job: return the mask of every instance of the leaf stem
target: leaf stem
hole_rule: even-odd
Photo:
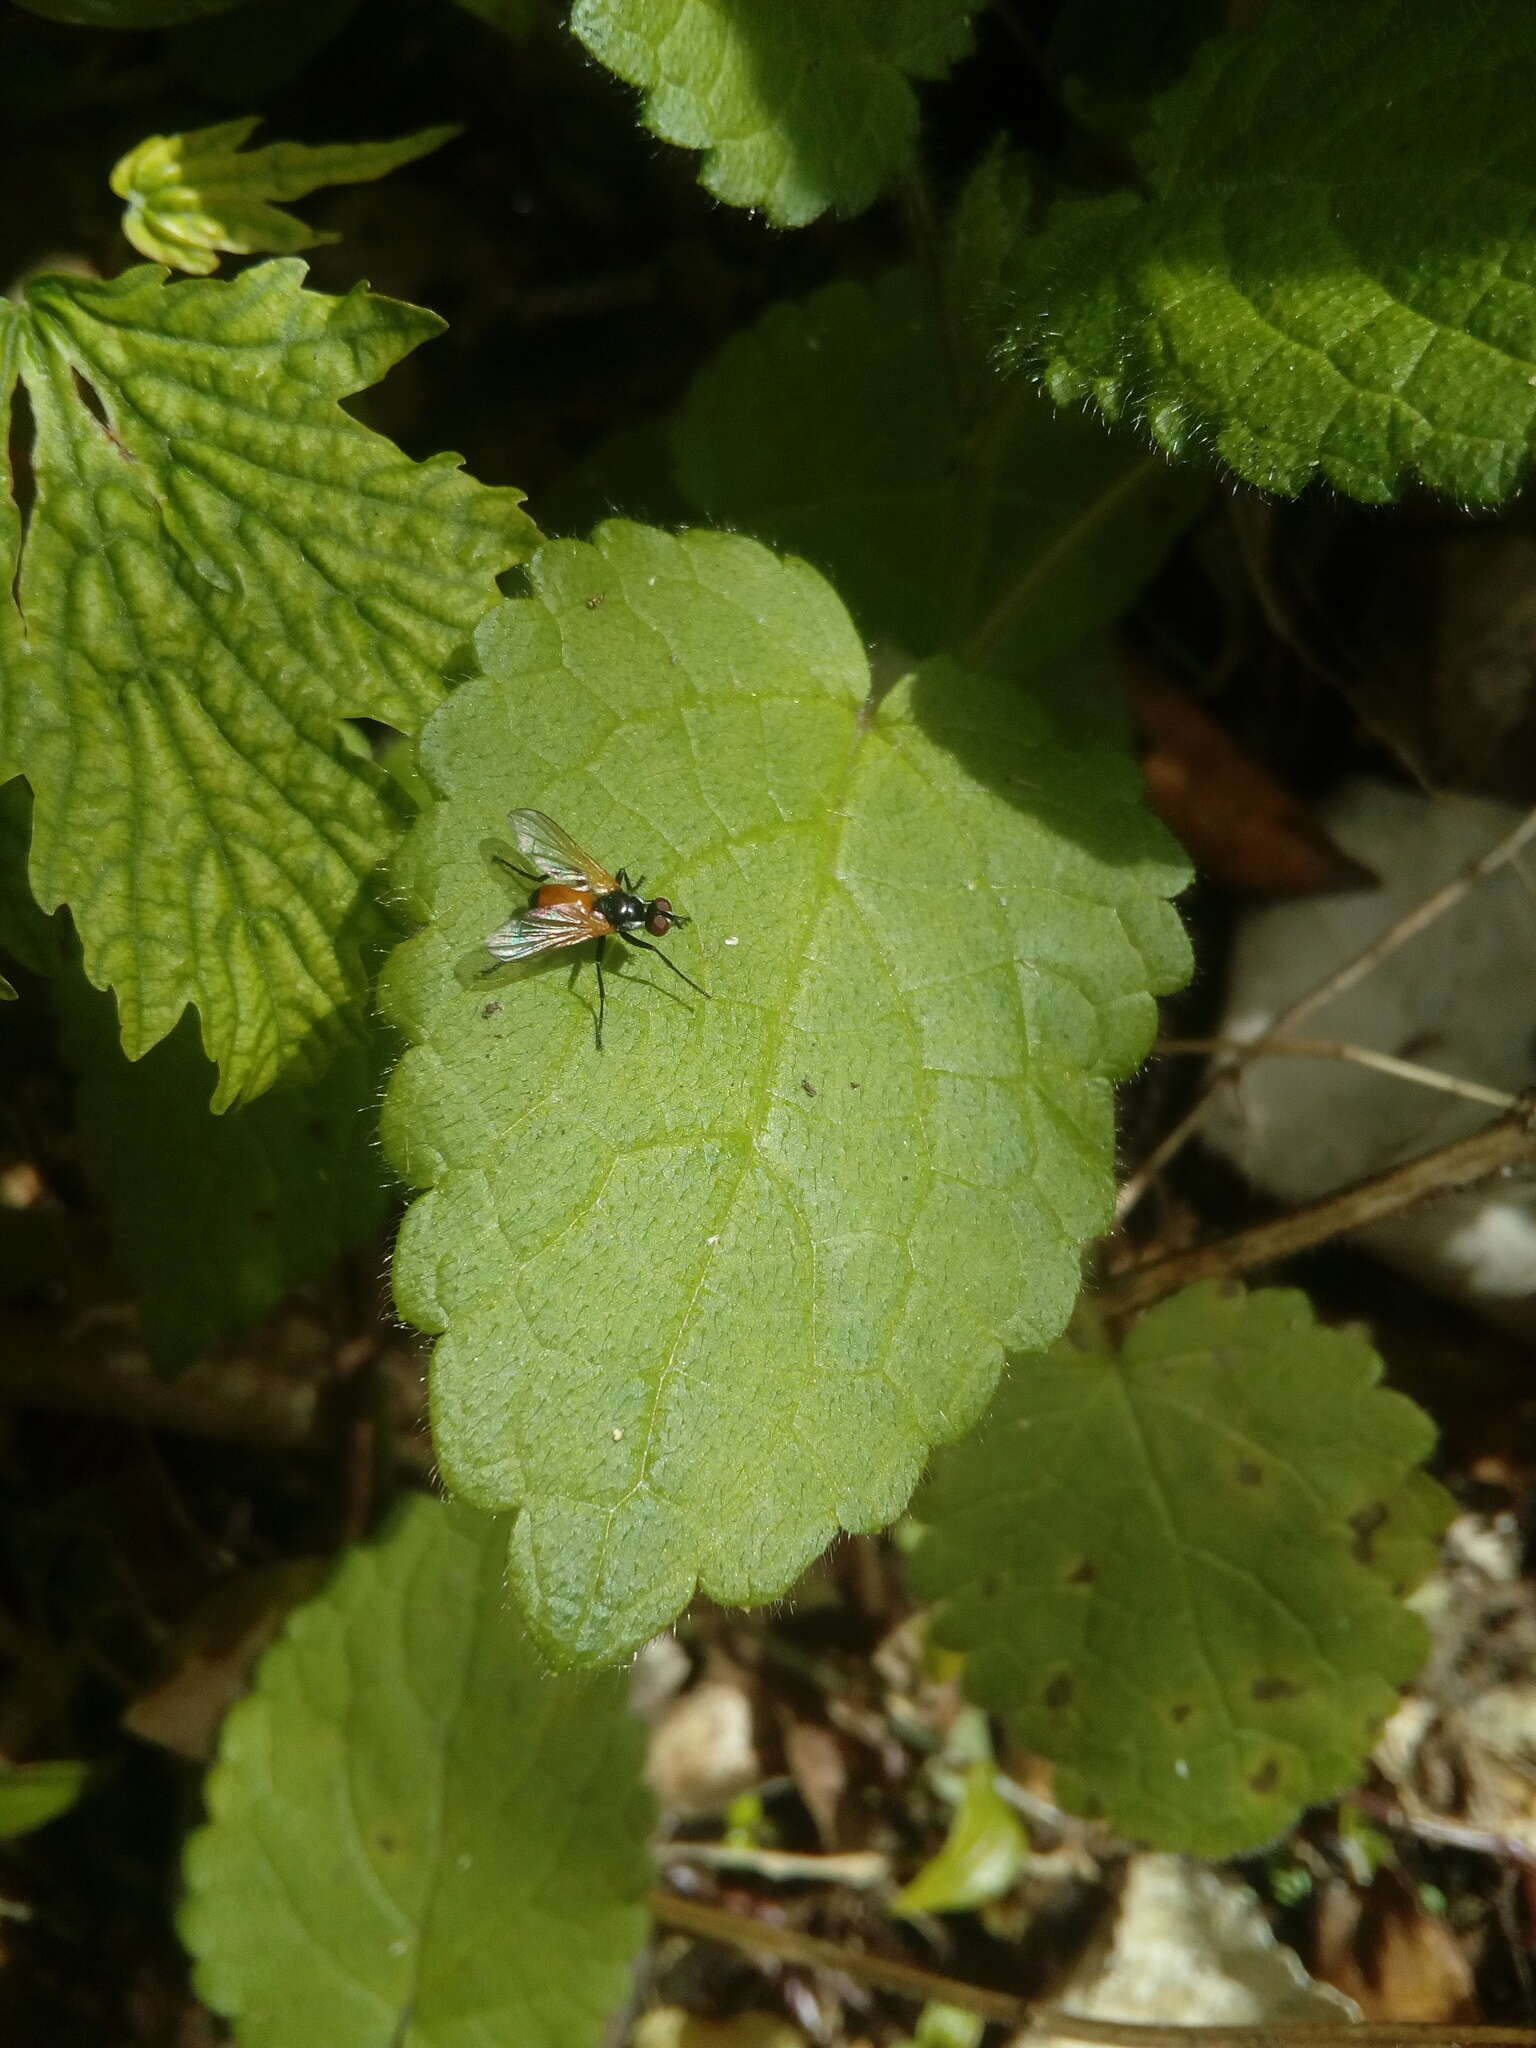
[[[1015,580],[1005,588],[986,615],[962,643],[959,658],[964,667],[984,667],[1004,634],[1056,573],[1062,560],[1076,551],[1099,525],[1109,522],[1119,513],[1126,501],[1167,470],[1162,456],[1149,456],[1127,470],[1121,480],[1090,503],[1076,519],[1062,529],[1048,547],[1032,559]]]

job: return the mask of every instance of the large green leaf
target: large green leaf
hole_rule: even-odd
[[[928,284],[914,272],[899,270],[872,286],[839,281],[801,304],[773,306],[756,327],[730,341],[694,383],[675,435],[679,482],[702,513],[803,554],[833,578],[867,634],[890,637],[917,656],[979,638],[992,660],[1027,658],[1035,666],[1109,624],[1158,565],[1206,493],[1199,471],[1181,470],[1081,413],[1063,413],[1025,386],[1002,389],[986,375],[972,380],[946,350],[943,320]],[[966,242],[954,294],[968,316],[983,292],[979,235]]]
[[[1498,500],[1525,475],[1536,405],[1536,128],[1528,114],[1536,88],[1536,37],[1527,0],[1486,0],[1476,7],[1426,7],[1417,0],[1273,0],[1253,27],[1210,42],[1185,80],[1160,103],[1145,148],[1145,192],[1059,205],[1034,250],[1013,351],[1022,361],[1043,361],[1048,388],[1065,405],[1093,397],[1111,417],[1138,420],[1171,452],[1214,447],[1243,478],[1295,493],[1315,474],[1367,502],[1393,498],[1415,477],[1465,500]]]
[[[206,275],[218,268],[219,252],[288,254],[340,239],[338,234],[315,230],[271,201],[297,199],[329,185],[372,181],[439,148],[463,131],[453,126],[432,127],[391,141],[310,146],[289,142],[245,148],[261,119],[249,116],[187,133],[149,136],[121,158],[111,171],[111,190],[126,201],[123,232],[139,253],[184,272]]]
[[[613,1658],[672,1618],[700,1582],[719,1599],[744,1603],[777,1596],[839,1528],[878,1528],[900,1511],[933,1442],[961,1430],[991,1392],[1003,1342],[1038,1342],[1060,1330],[1078,1287],[1078,1247],[1108,1218],[1113,1082],[1143,1056],[1155,1021],[1151,996],[1185,971],[1184,936],[1164,897],[1183,879],[1120,751],[1065,739],[1025,691],[935,663],[873,703],[864,648],[844,610],[814,572],[736,536],[615,526],[539,553],[529,598],[501,606],[477,635],[483,675],[459,688],[422,737],[421,762],[443,801],[416,832],[409,865],[425,926],[386,970],[386,1002],[411,1043],[385,1103],[385,1142],[407,1180],[432,1188],[406,1219],[394,1282],[402,1312],[441,1338],[431,1374],[435,1443],[447,1481],[480,1506],[519,1510],[512,1541],[513,1586],[541,1643],[561,1662]],[[593,1050],[590,967],[573,993],[567,955],[485,982],[483,940],[516,899],[482,846],[510,806],[541,806],[608,861],[643,871],[697,921],[670,949],[714,996],[697,999],[644,957],[615,964],[604,1052]]]
[[[935,1624],[940,1641],[971,1652],[966,1686],[981,1705],[1010,1709],[1021,1740],[1058,1761],[1062,1802],[1158,1846],[1214,1857],[1249,1849],[1283,1831],[1301,1809],[1351,1783],[1428,1643],[1423,1625],[1398,1600],[1405,1575],[1427,1571],[1449,1501],[1416,1467],[1433,1447],[1432,1424],[1407,1398],[1378,1388],[1380,1361],[1358,1336],[1317,1326],[1302,1295],[1278,1289],[1247,1295],[1208,1282],[1160,1306],[1135,1326],[1119,1356],[1069,1347],[1014,1363],[980,1430],[940,1457],[917,1510],[928,1528],[913,1560],[918,1588],[945,1601]]]
[[[196,1959],[200,1995],[236,2022],[242,2048],[474,2047],[496,2041],[528,2048],[596,2048],[643,1939],[648,1803],[639,1781],[641,1730],[627,1715],[621,1679],[553,1680],[540,1667],[504,1601],[504,1537],[493,1522],[419,1498],[401,1511],[382,1540],[352,1551],[328,1589],[296,1611],[261,1665],[254,1692],[229,1715],[207,1789],[210,1822],[188,1845],[182,1931]]]
[[[295,1288],[323,1274],[336,1257],[382,1229],[388,1212],[388,1179],[377,1153],[374,1114],[382,1062],[379,1047],[365,1040],[345,1046],[317,1080],[278,1088],[219,1117],[207,1106],[214,1078],[189,1017],[138,1062],[128,1062],[118,1042],[110,1001],[75,975],[59,983],[72,1061],[80,1069],[79,1121],[88,1157],[108,1196],[114,1247],[138,1291],[143,1332],[151,1356],[163,1371],[186,1366],[216,1340],[245,1331]]]
[[[303,264],[278,260],[228,282],[164,284],[162,272],[139,267],[108,283],[52,276],[34,280],[22,305],[0,304],[0,408],[19,375],[32,405],[36,493],[23,542],[9,491],[0,488],[0,576],[16,598],[0,606],[0,756],[27,775],[36,796],[31,883],[45,909],[69,902],[93,982],[114,988],[130,1057],[156,1043],[195,1002],[207,1051],[220,1069],[219,1106],[259,1093],[281,1074],[313,1076],[349,1033],[381,922],[363,883],[398,831],[399,807],[341,722],[359,714],[410,730],[440,696],[439,668],[494,597],[496,572],[525,553],[532,530],[514,492],[479,487],[448,456],[418,464],[347,416],[339,405],[441,325],[434,316],[358,290],[339,300],[302,290]]]
[[[738,206],[759,207],[779,226],[804,225],[828,209],[857,212],[912,161],[919,120],[912,80],[940,78],[970,47],[970,19],[980,0],[574,0],[570,26],[596,58],[645,93],[644,121],[662,139],[705,151],[701,181],[716,197]]]

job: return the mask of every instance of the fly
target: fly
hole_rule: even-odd
[[[663,895],[647,900],[640,895],[643,876],[632,881],[624,867],[611,874],[546,815],[535,810],[516,810],[508,818],[519,852],[530,865],[524,868],[498,854],[499,862],[535,886],[531,906],[488,937],[485,945],[498,964],[526,959],[550,951],[594,940],[599,999],[596,1026],[596,1046],[601,1051],[606,999],[603,959],[608,938],[616,936],[632,946],[657,955],[683,982],[708,999],[709,994],[651,941],[689,922]]]

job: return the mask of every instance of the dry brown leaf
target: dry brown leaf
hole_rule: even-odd
[[[1142,767],[1149,801],[1204,874],[1238,894],[1287,897],[1363,888],[1377,879],[1334,844],[1313,815],[1240,746],[1195,699],[1139,659],[1127,656],[1124,664],[1131,712],[1144,745]]]
[[[1342,1883],[1328,1886],[1318,1899],[1316,1973],[1356,2002],[1366,2020],[1442,2023],[1464,2022],[1479,2017],[1471,1959],[1443,1917],[1428,1911],[1394,1872],[1382,1870],[1364,1893]]]

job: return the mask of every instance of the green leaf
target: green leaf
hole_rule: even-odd
[[[142,1330],[151,1358],[165,1372],[186,1366],[218,1339],[246,1331],[297,1287],[323,1274],[336,1258],[383,1228],[389,1205],[387,1178],[376,1151],[374,1113],[382,1067],[381,1049],[366,1042],[346,1046],[316,1082],[277,1087],[255,1102],[218,1117],[207,1107],[214,1077],[189,1017],[139,1061],[130,1063],[121,1051],[110,1001],[74,976],[58,983],[71,1062],[79,1069],[78,1117],[86,1152],[108,1196],[115,1250],[139,1292]]]
[[[149,137],[119,159],[111,174],[111,190],[127,202],[122,231],[140,254],[180,270],[204,276],[218,268],[218,252],[287,254],[340,239],[337,234],[311,230],[303,221],[268,202],[297,199],[324,186],[372,181],[437,149],[463,131],[457,126],[434,126],[394,141],[313,147],[285,142],[247,151],[243,146],[261,122],[255,115],[179,135]]]
[[[1061,1801],[1159,1847],[1215,1858],[1248,1850],[1282,1832],[1302,1809],[1351,1783],[1426,1647],[1425,1628],[1393,1595],[1402,1552],[1377,1561],[1370,1537],[1410,1486],[1419,1529],[1448,1520],[1448,1498],[1413,1469],[1433,1447],[1432,1424],[1407,1398],[1378,1388],[1380,1361],[1359,1337],[1315,1325],[1303,1295],[1275,1289],[1248,1295],[1205,1283],[1160,1306],[1134,1327],[1119,1357],[1069,1348],[1015,1362],[981,1430],[941,1458],[916,1512],[928,1526],[913,1563],[919,1589],[946,1602],[935,1621],[938,1640],[971,1653],[966,1687],[981,1705],[1011,1709],[1020,1740],[1057,1761]]]
[[[1040,667],[1109,623],[1154,572],[1207,491],[1199,473],[1178,470],[1083,415],[1061,413],[1022,384],[1002,389],[987,379],[987,405],[971,419],[957,368],[946,356],[932,295],[915,272],[897,271],[872,286],[839,281],[800,304],[773,306],[755,327],[731,340],[694,383],[675,434],[679,481],[700,512],[806,556],[834,579],[867,636],[888,636],[916,656],[973,644],[988,660]],[[960,259],[962,303],[985,290],[980,234]]]
[[[299,1609],[261,1664],[254,1692],[229,1715],[206,1790],[211,1821],[187,1846],[182,1933],[196,1959],[199,1995],[235,2022],[244,2048],[372,2048],[393,2041],[434,2048],[504,2040],[521,2048],[597,2048],[643,1940],[648,1802],[639,1781],[642,1732],[626,1711],[622,1678],[558,1682],[542,1671],[507,1609],[502,1574],[505,1535],[492,1522],[420,1497],[404,1506],[380,1541],[351,1551],[328,1589]]]
[[[0,1838],[20,1836],[46,1824],[72,1808],[86,1788],[90,1766],[84,1761],[63,1760],[0,1768]]]
[[[1155,1020],[1151,997],[1185,972],[1184,935],[1164,898],[1184,877],[1118,749],[1066,740],[1024,691],[935,663],[871,703],[866,655],[849,617],[814,572],[736,536],[612,525],[537,556],[528,597],[499,607],[477,635],[483,676],[463,684],[422,735],[420,763],[444,799],[408,842],[408,873],[425,926],[386,970],[385,1003],[411,1043],[385,1102],[385,1144],[407,1180],[432,1189],[405,1221],[394,1276],[401,1312],[441,1338],[431,1375],[435,1443],[447,1482],[483,1508],[516,1509],[512,1582],[536,1636],[556,1662],[615,1658],[673,1618],[700,1582],[723,1602],[775,1598],[839,1529],[878,1529],[899,1513],[934,1441],[960,1431],[991,1392],[1003,1342],[1037,1342],[1061,1328],[1078,1288],[1078,1247],[1108,1220],[1114,1080],[1143,1057]],[[603,859],[643,872],[696,920],[670,950],[713,994],[701,1001],[643,956],[614,961],[603,1055],[592,1047],[592,970],[565,954],[486,982],[483,938],[525,899],[482,849],[511,804],[543,807]]]
[[[1536,412],[1536,216],[1536,41],[1526,0],[1491,0],[1477,8],[1426,8],[1412,0],[1274,0],[1252,28],[1208,43],[1185,81],[1160,101],[1146,146],[1145,192],[1059,205],[1039,243],[1013,351],[1019,362],[1042,363],[1050,392],[1068,406],[1092,397],[1111,418],[1138,421],[1172,454],[1213,447],[1242,478],[1294,494],[1315,475],[1369,503],[1398,496],[1415,477],[1462,500],[1499,500],[1525,475]]]
[[[1004,1894],[1018,1878],[1029,1851],[1028,1835],[1019,1816],[996,1789],[997,1764],[990,1756],[973,1762],[966,1771],[962,1796],[942,1848],[891,1901],[891,1910],[899,1915],[967,1911]]]
[[[16,601],[0,603],[0,757],[26,774],[36,795],[31,884],[45,910],[70,903],[92,982],[115,989],[130,1058],[168,1034],[190,1001],[220,1075],[217,1107],[258,1094],[280,1075],[311,1079],[358,1029],[358,1002],[383,925],[365,881],[398,832],[401,807],[342,721],[362,715],[409,731],[441,695],[440,667],[494,597],[496,573],[525,554],[533,531],[513,490],[487,490],[462,474],[452,456],[416,464],[340,407],[441,324],[432,315],[358,290],[339,300],[302,290],[303,264],[277,260],[230,281],[165,282],[142,266],[106,283],[54,276],[34,279],[21,306],[0,303],[0,407],[20,375],[32,405],[36,494],[23,544],[8,490],[0,489],[0,580]]]
[[[571,29],[599,61],[645,94],[644,124],[663,140],[706,151],[700,180],[715,197],[737,206],[761,208],[776,226],[802,226],[830,208],[848,214],[866,207],[914,159],[918,105],[910,80],[939,78],[971,48],[970,19],[980,0],[574,0]]]

